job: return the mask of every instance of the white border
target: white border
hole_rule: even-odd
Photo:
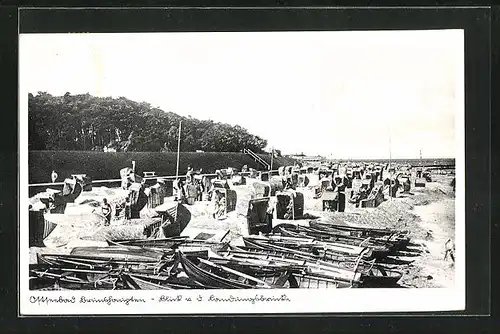
[[[456,141],[456,259],[456,276],[454,288],[438,289],[353,289],[319,290],[248,290],[144,291],[59,291],[33,292],[29,290],[27,270],[29,261],[28,228],[28,214],[26,202],[28,197],[28,133],[27,129],[28,117],[28,92],[25,85],[28,73],[23,73],[22,52],[22,43],[20,43],[19,82],[19,127],[19,183],[20,207],[19,232],[20,240],[19,282],[20,286],[19,303],[19,312],[20,316],[39,315],[82,315],[115,314],[121,315],[144,314],[246,314],[264,313],[275,314],[293,313],[350,312],[412,312],[457,311],[465,309],[465,143],[464,52],[460,55],[461,60],[457,66],[457,105],[455,137]],[[290,301],[272,302],[214,302],[208,300],[211,294],[221,298],[235,297],[244,298],[251,298],[256,296],[279,297],[284,293]],[[115,298],[127,298],[132,296],[137,299],[143,298],[145,303],[113,303],[109,305],[104,303],[78,303],[82,296],[89,298],[102,298],[111,296]],[[43,303],[33,302],[37,296],[57,299],[61,297],[68,299],[75,298],[75,303]],[[161,295],[175,297],[182,294],[182,300],[175,302],[159,302]],[[457,30],[456,36],[460,49],[464,51],[464,30]],[[189,296],[192,301],[185,301]],[[200,295],[203,300],[198,302]]]

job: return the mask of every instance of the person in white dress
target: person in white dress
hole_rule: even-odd
[[[54,169],[51,174],[51,177],[52,183],[55,183],[56,179],[57,181],[58,175]]]

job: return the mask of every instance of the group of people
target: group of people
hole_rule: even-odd
[[[207,186],[202,178],[198,177],[202,170],[195,172],[191,166],[189,166],[186,173],[186,180],[184,181],[180,178],[175,180],[173,185],[175,200],[184,203],[193,204],[189,201],[202,200],[202,196],[204,192],[208,191]],[[130,196],[127,196],[123,203],[118,203],[115,213],[117,215],[124,211],[125,219],[131,219],[132,205]],[[109,226],[112,218],[112,207],[106,198],[104,198],[100,206],[100,211],[106,220],[105,224]],[[192,197],[193,189],[196,191],[196,195]]]
[[[192,205],[195,201],[208,200],[212,200],[214,204],[213,214],[214,218],[221,218],[225,216],[227,199],[224,190],[229,188],[227,180],[235,171],[229,168],[225,170],[217,170],[215,174],[217,175],[215,179],[210,179],[206,176],[201,174],[202,170],[194,171],[192,167],[188,166],[186,173],[185,182],[183,179],[179,178],[175,180],[173,185],[174,189],[174,200],[180,203]]]
[[[175,180],[173,185],[174,189],[175,200],[182,203],[193,204],[192,202],[197,201],[201,201],[204,193],[208,191],[207,186],[207,182],[206,177],[201,176],[202,169],[195,172],[191,165],[189,165],[186,173],[185,182],[179,178]]]
[[[128,195],[123,202],[116,205],[115,211],[115,215],[118,216],[124,210],[124,218],[127,220],[132,218],[132,208],[131,201]],[[109,226],[111,222],[113,212],[112,207],[107,198],[103,198],[100,207],[101,214],[105,217],[106,221],[105,222],[105,226]]]

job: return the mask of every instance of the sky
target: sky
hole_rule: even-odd
[[[252,133],[268,140],[269,145],[287,154],[301,153],[339,158],[418,158],[421,149],[423,158],[456,157],[456,141],[457,117],[463,117],[463,30],[431,30],[424,31],[314,32],[252,32],[105,34],[33,34],[20,36],[20,79],[21,95],[43,91],[55,95],[89,93],[96,96],[124,97],[182,115],[242,126]]]

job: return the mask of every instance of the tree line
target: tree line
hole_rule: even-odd
[[[267,144],[266,140],[251,134],[240,126],[233,126],[208,120],[200,120],[190,117],[185,117],[153,107],[149,103],[132,101],[126,98],[96,97],[89,94],[72,95],[68,92],[63,96],[53,96],[45,92],[39,92],[35,95],[29,93],[29,150],[97,150],[163,152],[177,151],[179,123],[182,119],[181,140],[181,151],[186,152],[200,150],[207,152],[241,152],[245,147],[257,153],[262,153]]]

